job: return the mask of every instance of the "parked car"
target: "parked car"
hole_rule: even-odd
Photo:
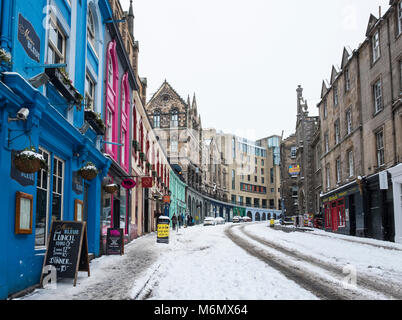
[[[215,218],[216,224],[220,225],[221,224],[225,224],[225,222],[226,222],[224,218],[220,217],[216,217],[218,218]]]
[[[211,217],[208,217],[204,219],[204,224],[202,225],[207,226],[214,226],[216,225],[216,221],[215,218]]]
[[[241,217],[237,216],[235,216],[234,218],[233,216],[232,222],[234,223],[238,223],[242,222],[242,221]]]
[[[291,217],[286,217],[281,219],[281,224],[286,226],[287,225],[294,225],[294,222]]]
[[[252,222],[252,219],[250,217],[246,216],[242,218],[243,222],[247,222],[245,223],[249,222]]]

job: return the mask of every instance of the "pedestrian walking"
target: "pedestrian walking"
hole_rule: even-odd
[[[182,214],[179,214],[179,219],[178,217],[179,223],[179,228],[181,228],[183,224],[183,218]]]
[[[175,214],[172,218],[172,222],[173,230],[177,229],[176,228],[177,220],[177,218]]]

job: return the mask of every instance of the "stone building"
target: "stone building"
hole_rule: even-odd
[[[333,67],[330,83],[323,83],[322,100],[318,105],[320,112],[323,155],[321,160],[324,193],[322,197],[325,213],[326,229],[332,231],[384,240],[402,242],[401,178],[402,174],[401,164],[402,122],[401,118],[402,64],[402,1],[390,1],[390,7],[384,15],[377,18],[373,15],[370,16],[365,39],[358,49],[350,53],[345,48],[340,71]]]
[[[363,214],[362,201],[362,196],[359,191],[357,178],[363,175],[362,160],[363,155],[362,140],[362,126],[360,92],[359,54],[355,51],[351,52],[344,47],[340,70],[333,66],[330,81],[323,81],[320,102],[317,106],[319,108],[321,132],[321,145],[322,157],[321,157],[323,201],[326,224],[325,228],[334,231],[355,235],[362,235],[364,226],[359,216]]]
[[[318,126],[319,118],[314,116],[309,116],[308,106],[307,102],[303,97],[303,89],[300,85],[297,89],[297,111],[296,134],[295,132],[297,149],[296,154],[296,164],[300,166],[300,172],[296,179],[298,186],[298,210],[300,215],[309,215],[310,218],[312,214],[313,216],[315,199],[314,198],[315,190],[314,175],[314,166],[310,165],[313,163],[315,150],[312,147],[313,138]]]
[[[281,156],[280,173],[281,187],[280,185],[281,193],[282,209],[285,215],[289,217],[295,216],[299,216],[298,203],[298,189],[297,178],[300,173],[300,166],[296,162],[296,153],[297,151],[296,136],[293,134],[281,142],[280,150]]]
[[[197,110],[197,104],[195,94],[192,103],[189,96],[186,103],[166,80],[149,101],[145,107],[148,118],[171,164],[179,166],[183,178],[188,186],[200,192],[202,183],[202,173],[201,169],[202,159],[202,133],[201,118]]]

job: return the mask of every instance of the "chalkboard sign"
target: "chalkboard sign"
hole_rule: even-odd
[[[124,230],[119,228],[108,228],[107,230],[106,251],[106,255],[123,255],[124,253]]]
[[[78,271],[84,271],[88,272],[88,276],[90,276],[87,239],[86,222],[53,221],[51,227],[46,254],[44,261],[43,270],[48,266],[53,266],[56,270],[57,279],[74,279],[74,287],[76,283]],[[41,285],[43,278],[43,273],[41,279]]]

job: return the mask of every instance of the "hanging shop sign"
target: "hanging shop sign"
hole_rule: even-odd
[[[18,28],[18,40],[21,44],[28,56],[32,59],[39,63],[40,61],[40,39],[33,27],[31,23],[27,20],[19,13]]]
[[[79,195],[83,193],[83,179],[81,176],[78,172],[79,171],[73,171],[72,174],[72,188],[74,192],[78,195]]]
[[[121,228],[109,228],[107,229],[106,250],[106,255],[124,255],[124,230]]]
[[[163,197],[163,202],[166,203],[171,203],[171,199],[170,196],[166,195],[164,196]]]
[[[291,176],[295,176],[299,175],[301,170],[299,165],[294,165],[296,166],[289,166],[289,173]]]
[[[151,177],[143,177],[142,180],[142,187],[145,188],[152,188],[153,186],[153,178]]]
[[[14,160],[17,154],[18,154],[22,151],[15,150],[12,150],[11,155],[11,166],[10,175],[13,180],[17,181],[20,185],[25,186],[33,186],[35,183],[35,173],[24,173],[18,170],[15,165]]]
[[[379,178],[380,190],[388,190],[388,175],[387,171],[383,171],[379,173]]]
[[[88,277],[90,276],[86,222],[57,221],[53,221],[51,227],[46,253],[42,270],[48,270],[48,266],[53,266],[56,270],[57,279],[74,279],[74,286],[76,286],[78,271],[83,271],[88,272]],[[43,279],[44,273],[41,274],[41,285],[44,286]]]
[[[123,188],[128,189],[132,189],[136,186],[136,182],[132,179],[128,178],[129,179],[124,179],[121,184]]]

